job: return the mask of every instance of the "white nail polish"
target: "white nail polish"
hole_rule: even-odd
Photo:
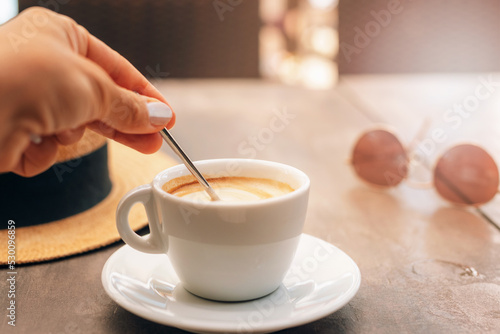
[[[172,111],[167,104],[160,102],[148,102],[147,105],[148,110],[151,124],[156,125],[162,125],[168,123],[168,122],[172,117]]]
[[[42,140],[41,136],[40,136],[36,134],[30,134],[30,138],[33,143],[38,145],[39,144],[43,141]]]

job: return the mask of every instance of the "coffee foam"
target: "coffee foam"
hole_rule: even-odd
[[[254,201],[281,196],[295,190],[285,183],[270,179],[246,177],[205,177],[222,201]],[[210,201],[210,198],[200,184],[190,175],[176,178],[165,183],[162,188],[165,191],[176,196],[197,201]]]

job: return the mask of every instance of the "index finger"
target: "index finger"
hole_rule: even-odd
[[[78,26],[79,33],[85,36],[82,40],[87,43],[83,48],[79,48],[78,52],[101,67],[111,78],[118,85],[126,89],[134,91],[142,95],[155,98],[167,104],[172,111],[173,109],[163,95],[124,57],[91,34],[83,26]],[[173,116],[169,126],[175,122],[175,112]]]
[[[87,51],[84,56],[96,63],[108,73],[113,80],[119,85],[124,88],[137,92],[142,95],[153,97],[163,102],[168,103],[162,95],[129,61],[96,37],[86,32],[89,34]]]

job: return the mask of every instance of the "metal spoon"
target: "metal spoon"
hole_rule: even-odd
[[[202,175],[195,166],[190,159],[184,152],[166,128],[163,128],[160,132],[160,134],[173,151],[178,155],[188,169],[197,180],[203,187],[213,201],[220,200],[220,199],[213,189]]]

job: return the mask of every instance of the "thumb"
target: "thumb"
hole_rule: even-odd
[[[157,132],[168,125],[172,126],[175,119],[174,113],[169,104],[161,102],[154,98],[143,96],[131,91],[115,85],[115,91],[112,95],[107,103],[108,107],[100,121],[108,127],[125,134],[149,134]]]
[[[113,91],[102,105],[104,109],[102,115],[97,120],[87,124],[87,127],[104,136],[147,154],[153,153],[159,150],[162,144],[162,138],[158,132],[164,127],[173,125],[175,121],[175,115],[171,107],[167,104],[153,98],[143,96],[115,85]]]

